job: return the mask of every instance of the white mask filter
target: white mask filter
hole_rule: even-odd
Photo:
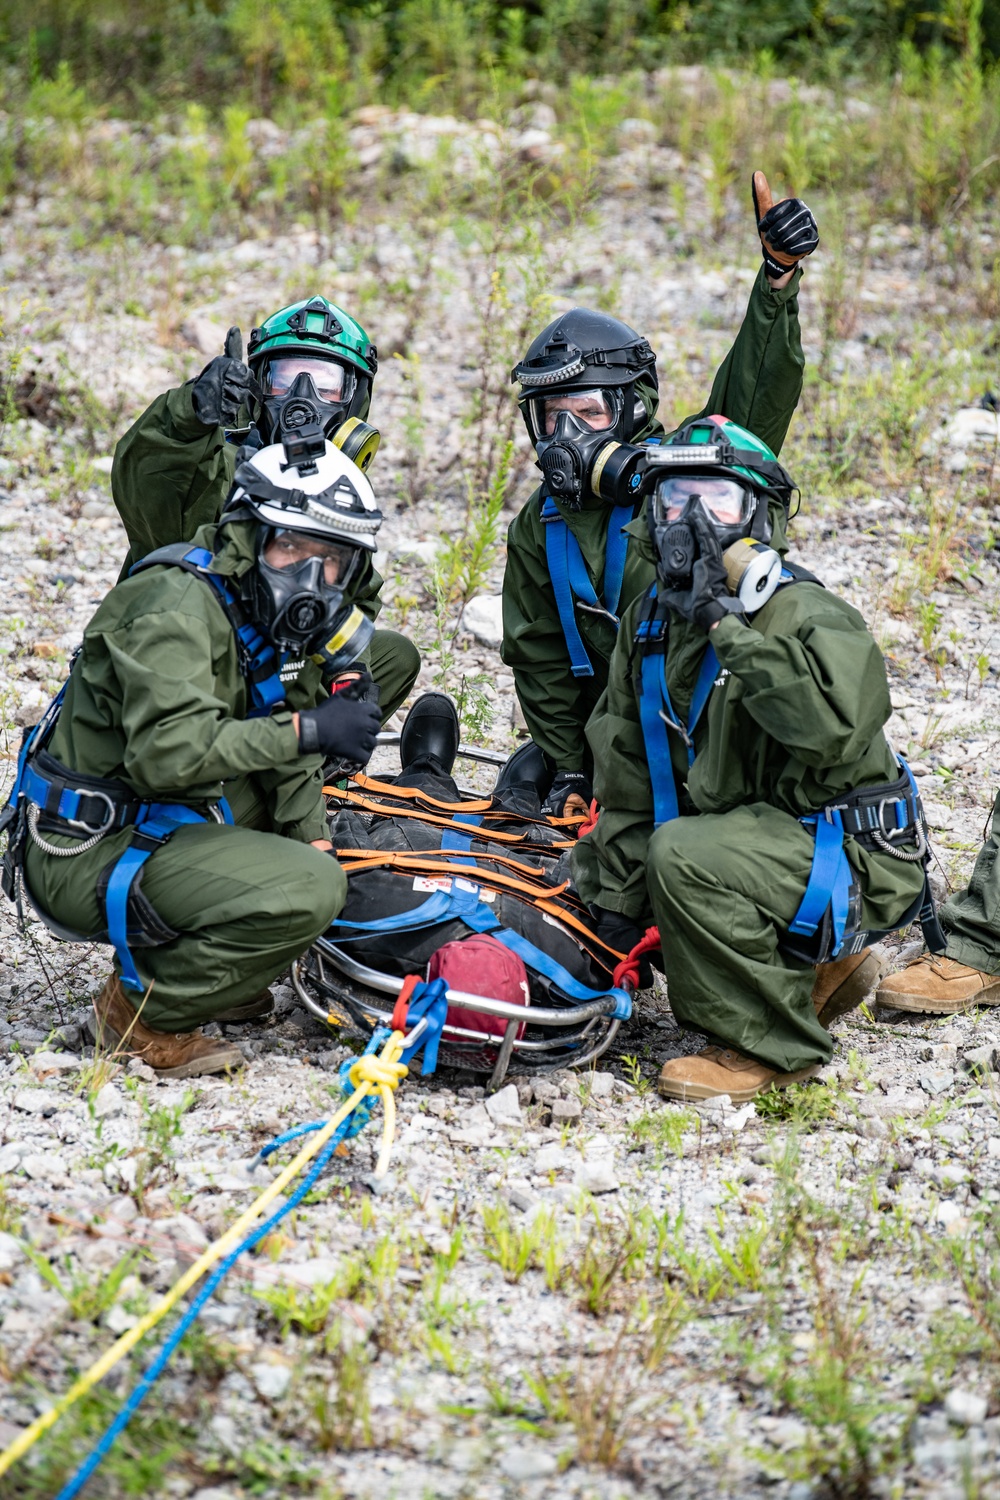
[[[726,568],[730,593],[737,597],[746,613],[755,613],[769,600],[778,586],[782,569],[781,559],[777,552],[754,539],[741,538],[723,552],[723,562]]]

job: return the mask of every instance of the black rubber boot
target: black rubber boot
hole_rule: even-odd
[[[511,809],[530,816],[537,814],[551,786],[553,775],[543,752],[535,742],[529,739],[512,754],[499,772],[493,794],[495,799]]]
[[[399,748],[402,773],[429,772],[440,775],[450,775],[460,742],[460,731],[457,710],[451,698],[444,693],[429,692],[422,695],[409,710],[401,730]]]

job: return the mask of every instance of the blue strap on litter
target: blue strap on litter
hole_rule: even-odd
[[[109,939],[115,949],[121,971],[121,981],[126,988],[142,993],[145,987],[138,973],[128,942],[127,918],[128,900],[139,873],[156,848],[161,847],[180,827],[209,821],[205,815],[186,805],[151,802],[143,805],[135,821],[136,839],[124,850],[111,871],[105,897],[106,920]],[[227,802],[223,798],[218,805],[224,822],[232,826],[233,818]]]
[[[436,1069],[441,1036],[447,1019],[448,1004],[447,997],[447,982],[443,977],[419,984],[411,995],[407,1012],[407,1027],[410,1032],[422,1018],[427,1024],[418,1039],[402,1052],[400,1061],[408,1065],[418,1052],[423,1051],[422,1076],[430,1076]]]
[[[570,659],[572,674],[576,677],[592,677],[594,669],[577,624],[575,601],[579,601],[591,608],[606,611],[616,626],[629,539],[622,529],[633,518],[632,506],[617,506],[611,512],[608,525],[603,586],[603,601],[599,599],[586,567],[578,541],[551,497],[545,497],[540,515],[545,528],[546,558],[560,622]]]
[[[440,847],[444,851],[458,855],[470,855],[473,835],[455,832],[448,830],[443,834]],[[483,821],[483,814],[467,814],[460,818],[456,815],[453,821],[463,826],[475,825],[480,826]],[[474,858],[459,858],[454,862],[473,866],[477,863]]]
[[[839,814],[833,808],[825,813],[817,813],[801,818],[800,822],[815,835],[815,846],[807,887],[797,912],[789,926],[791,933],[812,938],[829,910],[833,931],[831,957],[835,957],[842,945],[847,932],[850,909],[850,888],[853,882],[852,872],[844,847],[844,830]]]

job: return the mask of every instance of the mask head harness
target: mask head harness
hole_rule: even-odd
[[[781,571],[780,557],[768,546],[771,536],[769,501],[778,500],[788,515],[795,484],[787,472],[764,445],[736,425],[709,418],[687,424],[669,443],[646,452],[644,488],[650,489],[647,518],[659,576],[669,590],[689,589],[700,546],[691,519],[699,509],[713,527],[723,554],[732,593],[750,610],[760,608],[777,586]]]
[[[244,592],[253,620],[280,650],[310,657],[331,674],[354,661],[370,640],[374,626],[350,600],[347,591],[360,566],[362,551],[375,551],[375,534],[383,521],[366,479],[340,452],[323,438],[319,418],[302,397],[285,415],[301,418],[289,423],[284,443],[266,448],[238,466],[224,521],[253,519],[258,522],[254,564],[244,578]],[[320,547],[283,567],[267,555],[281,533],[298,533]],[[336,562],[336,581],[327,581],[329,563]],[[307,488],[296,485],[289,471],[301,480],[312,481]]]

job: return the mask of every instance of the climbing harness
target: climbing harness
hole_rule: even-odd
[[[445,1010],[443,980],[415,987],[398,1027],[376,1029],[362,1056],[345,1060],[340,1069],[340,1085],[347,1098],[330,1120],[300,1126],[274,1139],[259,1152],[260,1163],[282,1146],[307,1134],[313,1138],[233,1225],[188,1268],[164,1297],[75,1382],[68,1392],[14,1439],[0,1456],[0,1475],[6,1473],[62,1415],[112,1370],[130,1350],[167,1315],[208,1270],[215,1267],[95,1448],[59,1493],[57,1500],[73,1500],[91,1477],[167,1365],[186,1333],[240,1255],[258,1245],[310,1192],[342,1141],[355,1137],[368,1122],[375,1103],[381,1098],[384,1112],[382,1145],[375,1171],[376,1178],[386,1173],[395,1132],[394,1091],[409,1071],[408,1063],[423,1048],[425,1074],[433,1071]],[[313,1166],[289,1197],[261,1223],[261,1216],[312,1160]]]
[[[72,658],[69,676],[37,726],[26,734],[19,756],[16,779],[0,819],[0,830],[9,832],[3,863],[2,891],[17,904],[18,918],[23,921],[22,893],[55,936],[72,941],[107,941],[115,948],[124,987],[140,995],[145,989],[131,952],[133,947],[158,946],[177,936],[157,915],[141,890],[142,867],[181,827],[213,821],[231,825],[234,819],[225,797],[200,809],[186,804],[140,799],[120,780],[82,775],[62,765],[46,748],[55,729],[77,657]],[[105,915],[105,929],[97,935],[74,933],[54,921],[33,901],[22,874],[26,839],[30,839],[49,856],[66,859],[88,852],[108,834],[131,827],[131,842],[100,880],[98,893]],[[158,549],[132,567],[131,575],[156,565],[178,566],[195,575],[212,588],[234,632],[241,671],[251,696],[247,718],[265,717],[284,704],[284,688],[279,674],[283,661],[247,616],[229,581],[209,571],[212,553],[183,543]],[[53,844],[44,833],[66,836],[76,841],[68,846]]]
[[[790,936],[781,944],[786,951],[815,964],[859,952],[890,932],[918,921],[928,950],[934,953],[944,952],[945,944],[927,874],[929,851],[926,822],[919,793],[907,762],[897,755],[902,774],[896,781],[859,788],[799,820],[816,838],[808,884],[800,906],[788,929]],[[908,863],[922,863],[924,870],[923,887],[917,899],[889,929],[865,929],[861,924],[861,892],[844,846],[845,834],[871,852],[881,852]]]
[[[606,618],[617,631],[618,615],[629,538],[622,529],[634,518],[635,504],[614,507],[609,515],[602,595],[599,599],[586,567],[578,541],[551,497],[545,497],[540,515],[545,529],[546,559],[560,621],[574,677],[593,677],[594,669],[577,624],[576,608]]]
[[[944,942],[926,872],[929,854],[926,822],[916,785],[905,761],[897,756],[901,776],[893,782],[858,788],[799,820],[816,840],[807,888],[781,947],[788,953],[813,964],[858,952],[889,933],[919,920],[930,952],[943,952]],[[682,738],[689,768],[695,761],[694,733],[719,677],[719,663],[712,645],[706,645],[686,721],[673,709],[666,681],[667,620],[656,615],[656,584],[647,594],[645,610],[636,630],[636,644],[641,648],[639,712],[645,750],[653,790],[654,822],[657,827],[681,815],[671,752],[670,730]],[[844,846],[844,835],[850,835],[861,847],[925,867],[921,895],[890,928],[875,930],[861,926],[861,892]],[[800,581],[804,571],[785,566],[779,587]]]

